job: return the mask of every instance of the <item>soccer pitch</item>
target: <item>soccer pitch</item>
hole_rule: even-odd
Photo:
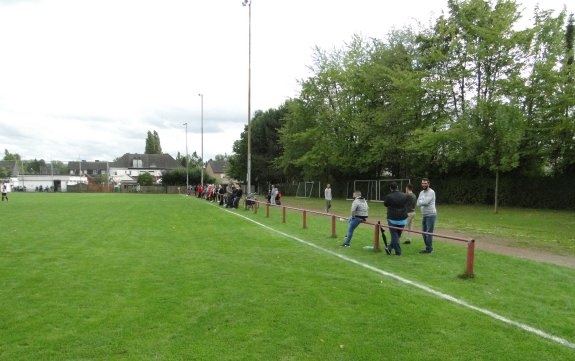
[[[373,240],[373,229],[359,226],[350,249],[338,248],[343,238],[331,239],[329,218],[310,217],[307,229],[302,229],[300,215],[288,214],[284,225],[280,209],[272,208],[268,219],[263,211],[227,210],[196,198],[174,195],[104,194],[12,194],[8,204],[1,204],[0,279],[0,360],[572,360],[575,356],[575,309],[572,304],[575,293],[575,270],[477,251],[475,279],[461,280],[457,276],[464,268],[465,248],[437,241],[432,255],[417,255],[417,248],[405,248],[403,257],[390,257],[361,249]],[[509,324],[479,310],[484,310],[515,323]],[[338,234],[344,235],[346,222],[338,222]],[[462,304],[438,295],[451,296]]]

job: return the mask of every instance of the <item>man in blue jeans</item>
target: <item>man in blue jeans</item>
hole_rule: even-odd
[[[389,230],[391,237],[391,243],[385,250],[388,255],[391,255],[391,250],[394,249],[396,257],[401,255],[400,239],[403,229],[407,223],[408,217],[406,207],[408,200],[408,196],[398,190],[398,186],[396,182],[391,182],[389,186],[391,192],[384,197],[384,204],[387,208],[387,218],[388,224],[391,228]]]
[[[435,204],[436,197],[434,191],[430,187],[430,183],[428,178],[423,178],[421,184],[423,190],[419,194],[417,205],[421,207],[422,221],[422,232],[433,233],[437,214]],[[418,253],[427,254],[431,254],[433,249],[432,244],[432,234],[422,234],[426,249],[422,250]]]
[[[349,220],[349,224],[345,242],[339,246],[344,247],[350,247],[350,243],[355,229],[360,223],[365,222],[368,217],[368,205],[366,200],[361,196],[361,192],[356,190],[353,194],[354,200],[351,207],[351,216]]]

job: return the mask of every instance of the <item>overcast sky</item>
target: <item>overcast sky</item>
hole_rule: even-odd
[[[163,151],[175,156],[186,151],[186,133],[183,123],[188,123],[188,151],[201,154],[201,92],[204,100],[203,131],[204,159],[208,160],[218,154],[232,154],[232,147],[247,123],[248,57],[248,7],[243,7],[241,0],[0,0],[0,151],[20,154],[25,159],[62,160],[111,160],[126,153],[144,153],[147,131],[158,131]],[[419,22],[428,25],[446,9],[447,0],[384,1],[380,0],[252,0],[252,111],[279,107],[286,99],[298,96],[298,81],[308,77],[315,45],[325,49],[341,48],[355,34],[383,39],[390,30]],[[544,8],[561,10],[567,0],[545,0],[540,2]],[[529,18],[537,1],[525,0],[519,2]]]

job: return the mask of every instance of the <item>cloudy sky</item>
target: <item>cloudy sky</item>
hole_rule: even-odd
[[[203,94],[203,134],[204,156],[206,160],[218,154],[231,154],[234,141],[238,139],[247,121],[248,59],[248,9],[237,0],[0,0],[0,151],[20,154],[23,159],[70,160],[111,160],[126,153],[144,153],[147,131],[158,131],[163,150],[175,157],[178,152],[186,153],[186,132],[183,123],[188,123],[188,151],[201,155],[201,97],[197,94]],[[383,1],[379,0],[252,0],[252,111],[276,108],[289,98],[298,96],[298,80],[308,77],[315,45],[325,49],[340,48],[356,34],[368,37],[384,38],[391,29],[419,22],[426,25],[441,14],[448,0]],[[561,10],[567,0],[545,0],[540,2],[544,8]],[[527,18],[531,16],[538,0],[519,1]]]

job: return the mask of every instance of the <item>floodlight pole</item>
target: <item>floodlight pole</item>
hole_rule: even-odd
[[[201,184],[203,188],[204,182],[204,164],[203,145],[203,94],[201,93],[197,95],[199,95],[201,99]]]
[[[188,144],[188,124],[187,122],[182,125],[185,125],[185,137],[186,143],[185,141],[186,147],[186,194],[188,194],[189,186],[189,163]]]
[[[242,6],[248,6],[249,20],[248,45],[248,117],[247,146],[247,174],[246,178],[247,184],[247,192],[251,192],[251,6],[252,0],[243,0]]]

